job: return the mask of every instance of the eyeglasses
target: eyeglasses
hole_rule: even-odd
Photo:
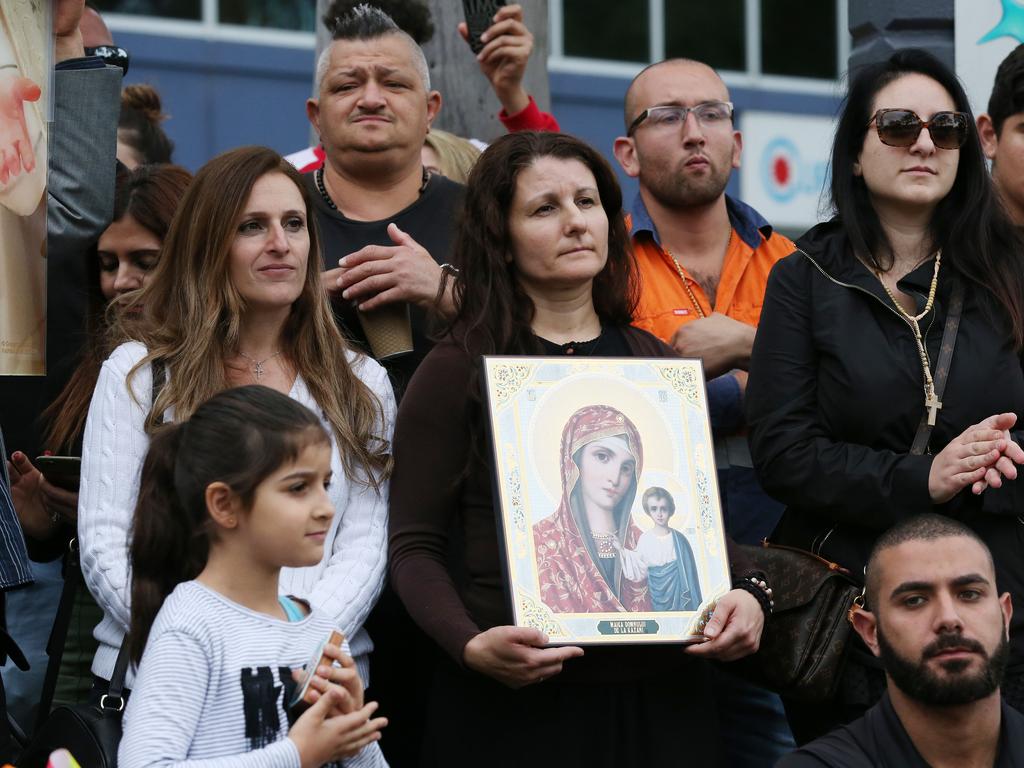
[[[732,102],[716,101],[702,102],[692,107],[687,107],[676,105],[663,105],[651,107],[640,113],[630,126],[627,132],[627,136],[631,137],[637,128],[645,121],[654,129],[662,129],[675,128],[685,123],[689,113],[693,113],[701,125],[708,128],[724,124],[732,120],[734,109]]]
[[[936,147],[949,150],[957,149],[965,143],[969,130],[969,122],[967,114],[963,112],[944,111],[935,113],[929,121],[923,121],[915,112],[904,109],[880,109],[872,117],[867,127],[875,125],[879,139],[884,144],[895,147],[911,147],[917,140],[923,128],[928,128],[931,139]]]
[[[83,50],[87,56],[96,56],[104,60],[105,64],[121,67],[124,76],[128,73],[129,65],[130,61],[128,52],[124,48],[113,46],[101,45],[103,46],[87,47]]]

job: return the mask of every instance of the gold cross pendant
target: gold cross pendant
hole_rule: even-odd
[[[929,392],[926,396],[926,400],[925,404],[928,411],[928,422],[929,426],[935,426],[937,415],[937,411],[942,408],[942,403],[936,396],[934,392]]]

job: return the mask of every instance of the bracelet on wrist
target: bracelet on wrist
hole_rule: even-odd
[[[740,589],[745,591],[752,595],[758,602],[764,614],[766,619],[771,616],[774,608],[773,592],[767,581],[762,574],[747,575],[736,580],[732,586],[736,589]]]
[[[435,307],[439,306],[441,301],[448,286],[449,281],[458,277],[460,270],[450,263],[444,263],[440,265],[441,274],[438,286],[438,290],[434,302]]]

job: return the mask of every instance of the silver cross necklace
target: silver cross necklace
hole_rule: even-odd
[[[265,372],[264,364],[274,358],[281,354],[280,350],[261,360],[257,360],[243,352],[239,350],[239,354],[246,359],[252,364],[251,368],[256,382],[259,383]]]

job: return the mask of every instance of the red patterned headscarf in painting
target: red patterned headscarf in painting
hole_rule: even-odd
[[[569,419],[563,431],[560,454],[562,485],[562,496],[556,513],[533,526],[541,599],[552,610],[558,612],[613,612],[650,610],[647,582],[633,582],[623,577],[618,556],[602,558],[613,565],[608,579],[596,565],[599,545],[591,534],[579,494],[580,468],[577,462],[582,448],[598,439],[615,438],[622,440],[636,462],[631,485],[615,507],[616,539],[625,548],[634,550],[641,531],[632,520],[631,511],[643,462],[642,441],[635,426],[620,410],[604,405],[590,405],[577,410]]]

